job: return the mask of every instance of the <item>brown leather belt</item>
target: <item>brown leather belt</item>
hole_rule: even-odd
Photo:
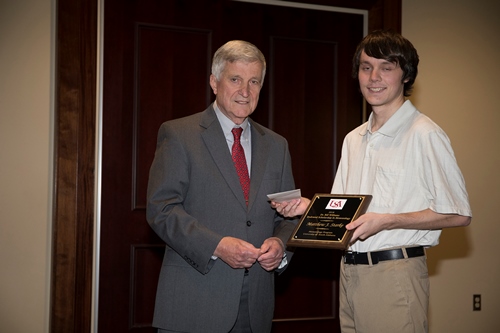
[[[349,251],[345,252],[343,259],[345,264],[356,265],[366,265],[370,264],[369,260],[369,256],[371,257],[371,261],[373,265],[377,264],[381,261],[396,260],[405,258],[402,247],[397,249],[379,251],[362,253]],[[416,247],[410,247],[406,248],[407,258],[419,257],[425,255],[425,251],[423,246]]]

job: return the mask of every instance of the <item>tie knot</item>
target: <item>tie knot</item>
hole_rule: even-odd
[[[235,127],[237,128],[233,128],[232,131],[234,138],[237,141],[239,141],[243,130],[243,128],[239,127]]]

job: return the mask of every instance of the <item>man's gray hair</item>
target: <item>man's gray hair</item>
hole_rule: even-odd
[[[240,40],[234,40],[228,42],[222,46],[215,52],[212,63],[212,73],[219,82],[221,74],[224,70],[226,63],[228,62],[232,63],[236,61],[242,61],[248,63],[259,62],[263,65],[262,73],[261,86],[263,83],[266,71],[266,61],[264,56],[260,50],[254,45],[248,42]]]

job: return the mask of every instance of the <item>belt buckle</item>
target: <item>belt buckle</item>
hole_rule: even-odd
[[[352,258],[352,262],[348,264],[356,265],[356,254],[358,254],[358,252],[354,251],[346,251],[344,257],[344,263],[347,263],[347,256],[348,254],[351,260]]]

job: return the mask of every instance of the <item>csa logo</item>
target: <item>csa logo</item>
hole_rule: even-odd
[[[336,210],[342,210],[347,200],[348,199],[331,199],[325,208],[325,209]]]

